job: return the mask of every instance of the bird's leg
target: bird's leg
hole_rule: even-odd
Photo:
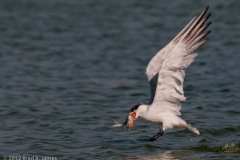
[[[164,132],[161,128],[158,133],[157,131],[157,134],[152,137],[148,139],[145,140],[147,141],[151,141],[151,142],[156,140],[161,136],[162,136]]]

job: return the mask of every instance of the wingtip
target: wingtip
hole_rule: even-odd
[[[205,10],[207,11],[209,9],[210,5],[207,5],[206,9]]]
[[[207,20],[212,14],[211,11],[206,17]]]
[[[207,12],[210,7],[208,4],[207,6],[203,12],[204,12],[204,14]],[[211,16],[211,13],[210,14]]]
[[[208,22],[207,26],[211,25],[212,23],[212,21]]]
[[[202,13],[199,14],[203,16],[200,17],[203,17],[205,15],[209,8],[209,4],[202,12]],[[210,14],[206,17],[210,17],[211,13],[208,13]]]
[[[203,12],[203,16],[208,10],[209,8],[209,5],[208,5]]]

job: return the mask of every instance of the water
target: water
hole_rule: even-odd
[[[166,1],[138,1],[134,0],[114,1],[104,1],[90,0],[86,1],[70,0],[66,1],[62,0],[37,1],[27,0],[15,1],[10,0],[1,2],[0,9],[0,83],[0,156],[40,156],[57,157],[57,159],[181,159],[238,159],[240,151],[240,109],[239,105],[240,101],[239,83],[240,75],[240,44],[240,32],[239,1],[189,1],[185,0],[172,2]],[[149,89],[147,78],[144,74],[147,65],[152,56],[172,39],[193,16],[203,10],[209,4],[210,10],[213,14],[211,18],[213,22],[211,27],[212,32],[209,36],[210,42],[199,50],[199,55],[196,60],[188,69],[184,85],[187,102],[183,103],[182,118],[200,130],[201,135],[197,136],[184,129],[173,129],[165,132],[164,136],[151,143],[143,141],[158,132],[158,125],[147,122],[139,118],[130,132],[117,128],[110,128],[112,119],[123,122],[132,105],[138,102],[147,102],[149,97]]]

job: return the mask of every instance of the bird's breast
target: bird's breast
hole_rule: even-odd
[[[146,120],[156,123],[162,123],[162,117],[161,113],[157,112],[153,110],[149,109],[148,111],[144,113],[141,117],[145,119]]]

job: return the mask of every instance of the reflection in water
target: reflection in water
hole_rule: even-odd
[[[178,160],[178,158],[174,158],[172,155],[172,151],[168,151],[154,155],[141,158],[144,160],[158,160],[156,159],[160,160],[164,160],[169,159]]]
[[[132,158],[126,158],[129,160],[129,159],[133,159],[150,160],[187,160],[185,159],[192,160],[198,160],[202,157],[204,156],[202,154],[198,154],[194,152],[182,150],[180,151],[168,151],[154,155],[148,156],[144,156],[136,158],[135,156],[135,158],[131,157]]]

